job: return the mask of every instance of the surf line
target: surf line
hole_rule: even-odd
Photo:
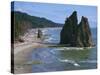
[[[72,60],[67,60],[69,59],[63,60],[61,59],[56,56],[54,51],[50,51],[50,53],[54,55],[57,59],[58,61],[63,62],[71,63],[72,64],[76,67],[80,67],[80,65],[74,61]]]
[[[66,59],[67,60],[61,60],[61,59],[58,61],[70,63],[74,65],[75,67],[79,67],[81,66],[77,63],[75,61]]]

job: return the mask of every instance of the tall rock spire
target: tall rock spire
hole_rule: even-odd
[[[85,47],[92,46],[92,40],[91,31],[89,25],[88,19],[87,18],[82,16],[81,22],[78,24],[77,16],[77,12],[75,11],[74,11],[71,16],[69,16],[66,20],[64,25],[61,31],[60,38],[60,44],[66,44],[68,46],[77,47],[75,46],[80,47]]]
[[[75,42],[73,42],[77,39],[75,38],[76,34],[77,24],[78,23],[77,18],[77,12],[75,10],[70,17],[69,15],[69,18],[67,18],[64,25],[62,30],[61,31],[61,35],[59,36],[61,36],[60,40],[60,44],[65,44],[69,45],[74,46]],[[71,44],[72,43],[74,44]]]
[[[77,42],[81,42],[78,40],[81,40],[82,45],[79,44],[79,46],[81,46],[88,47],[93,45],[92,40],[91,30],[89,26],[88,18],[87,18],[83,16],[82,17],[81,22],[79,24],[78,29],[78,33],[77,31],[78,35],[76,36],[78,36],[77,40],[79,41]]]

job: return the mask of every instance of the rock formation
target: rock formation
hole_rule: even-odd
[[[89,26],[88,19],[87,18],[82,16],[81,22],[80,22],[78,27],[78,31],[77,34],[78,32],[77,39],[78,45],[84,47],[89,47],[93,45],[92,41],[91,30]]]
[[[37,38],[42,38],[42,32],[39,28],[38,31]]]
[[[92,43],[92,39],[91,32],[89,25],[88,20],[87,18],[82,16],[81,22],[78,24],[77,16],[77,12],[75,11],[74,11],[71,16],[67,18],[63,27],[60,34],[60,44],[66,44],[66,46],[77,47],[89,47],[93,45]]]

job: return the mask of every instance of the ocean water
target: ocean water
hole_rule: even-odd
[[[33,49],[33,51],[31,55],[31,60],[34,61],[38,62],[39,63],[32,64],[32,72],[43,72],[58,71],[76,70],[89,69],[96,69],[97,67],[97,29],[93,28],[95,29],[91,29],[93,41],[94,42],[96,46],[92,48],[80,48],[64,47],[56,47],[58,46],[54,47],[42,48],[37,48]],[[59,37],[61,29],[62,28],[46,28],[42,30],[43,34],[45,37],[44,42],[42,43],[53,45],[58,44],[60,40],[60,35]]]

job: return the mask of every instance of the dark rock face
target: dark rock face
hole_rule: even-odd
[[[91,33],[89,25],[88,20],[87,18],[82,16],[81,22],[78,24],[77,16],[77,12],[75,10],[70,17],[66,19],[65,23],[61,31],[60,36],[60,44],[66,44],[66,46],[77,47],[88,47],[92,46],[92,40]]]
[[[78,38],[77,37],[78,46],[86,47],[89,47],[93,45],[92,42],[92,38],[90,29],[89,25],[88,20],[87,18],[82,16],[81,22],[79,23],[78,30],[78,36],[77,34]]]
[[[74,12],[73,13],[70,17],[66,19],[65,24],[62,30],[61,31],[61,37],[60,44],[68,44],[66,45],[74,46],[75,44],[75,42],[74,42],[76,39],[76,34],[77,30],[76,32],[77,28],[77,21],[78,23],[77,16],[77,12],[76,11]]]
[[[42,36],[42,32],[39,28],[38,31],[37,38],[41,38]]]

